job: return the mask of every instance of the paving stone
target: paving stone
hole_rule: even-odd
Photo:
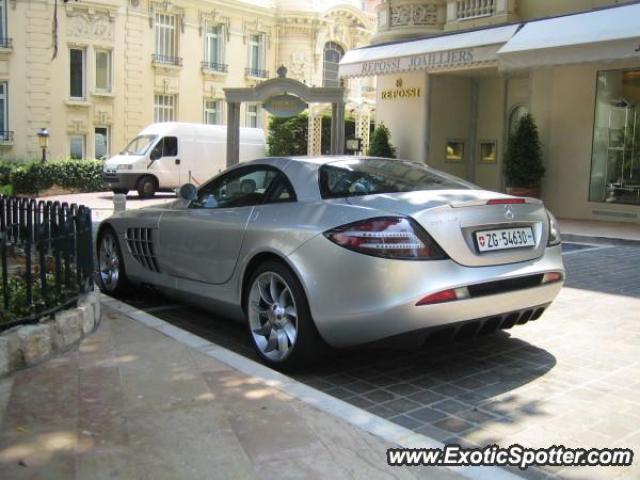
[[[473,425],[461,419],[454,417],[450,416],[446,418],[433,423],[434,426],[443,430],[448,431],[454,433],[460,433],[473,427]]]
[[[413,417],[424,422],[432,423],[446,417],[446,414],[440,411],[435,410],[430,407],[424,407],[410,412],[407,414]]]
[[[385,390],[379,389],[366,393],[363,395],[365,398],[377,403],[381,403],[389,401],[397,397],[397,396]]]
[[[443,411],[443,412],[451,414],[455,414],[457,412],[468,409],[469,405],[463,403],[456,400],[448,399],[432,404],[432,408]]]
[[[384,406],[398,413],[403,413],[419,408],[420,404],[406,398],[398,398],[384,403]]]

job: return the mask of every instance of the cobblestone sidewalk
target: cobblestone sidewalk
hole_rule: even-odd
[[[39,479],[106,478],[139,479],[313,479],[317,478],[402,479],[425,478],[443,480],[461,478],[450,471],[433,468],[394,469],[386,466],[386,444],[381,440],[325,413],[319,411],[170,338],[107,310],[98,333],[84,340],[79,349],[0,381],[0,477]]]

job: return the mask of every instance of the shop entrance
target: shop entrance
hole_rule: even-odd
[[[496,68],[486,68],[453,73],[431,74],[429,80],[429,98],[430,102],[427,125],[429,132],[428,163],[434,167],[468,180],[486,189],[497,190],[502,189],[502,159],[506,137],[505,123],[507,102],[505,81],[499,74]]]

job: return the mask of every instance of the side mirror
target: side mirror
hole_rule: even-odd
[[[181,186],[178,190],[178,196],[182,199],[190,202],[196,199],[198,191],[196,186],[192,184],[188,183]]]
[[[162,156],[161,151],[155,149],[151,151],[150,156],[150,160],[154,161],[160,159]]]

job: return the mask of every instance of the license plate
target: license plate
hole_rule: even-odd
[[[531,247],[535,247],[535,242],[532,227],[522,227],[518,228],[500,229],[475,232],[477,246],[480,252],[510,249],[516,248]]]

